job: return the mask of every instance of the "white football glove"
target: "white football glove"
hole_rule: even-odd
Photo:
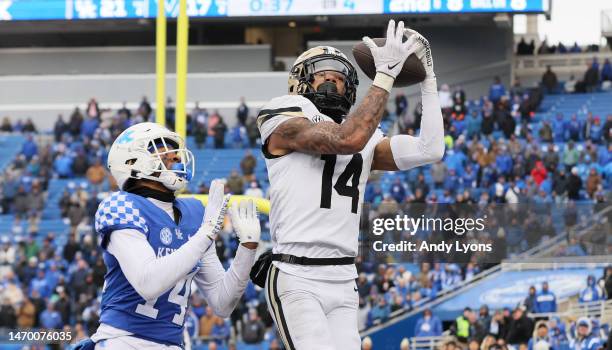
[[[208,198],[208,202],[206,207],[204,220],[201,227],[205,230],[207,236],[213,240],[214,240],[217,234],[221,229],[223,225],[225,215],[227,211],[227,204],[230,198],[230,195],[224,195],[224,185],[221,180],[216,179],[211,182]]]
[[[396,27],[394,20],[390,20],[388,25],[385,46],[381,47],[377,46],[375,42],[367,36],[363,37],[364,44],[369,47],[373,57],[377,73],[384,73],[387,77],[376,75],[373,84],[388,91],[392,88],[393,82],[402,69],[404,63],[410,54],[414,53],[417,48],[414,45],[416,38],[410,39],[403,43],[404,31],[404,22],[400,21]]]
[[[425,69],[426,73],[426,78],[435,78],[435,75],[433,67],[433,62],[430,45],[427,39],[419,33],[409,28],[406,28],[403,33],[411,39],[413,38],[416,40],[415,45],[415,54],[421,61]]]
[[[260,223],[258,217],[257,209],[254,201],[250,199],[248,200],[242,200],[233,204],[230,210],[230,217],[235,231],[241,244],[251,242],[258,243],[260,238],[261,232]]]

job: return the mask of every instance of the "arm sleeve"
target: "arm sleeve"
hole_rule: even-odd
[[[248,283],[250,271],[254,262],[256,250],[252,250],[239,245],[236,255],[229,269],[225,271],[216,253],[215,245],[211,245],[200,261],[201,267],[194,279],[198,287],[217,316],[228,318],[240,299]]]
[[[406,170],[434,162],[442,158],[444,153],[444,129],[442,115],[437,90],[437,86],[435,78],[428,78],[421,84],[421,88],[423,111],[419,137],[415,137],[407,135],[398,135],[391,137],[390,144],[396,166],[401,170]]]
[[[128,281],[140,296],[147,300],[155,299],[174,286],[179,280],[183,278],[197,265],[199,260],[212,242],[203,231],[199,231],[177,250],[171,254],[158,258],[142,232],[131,229],[121,229],[113,232],[110,238],[107,251],[117,259],[122,270]]]

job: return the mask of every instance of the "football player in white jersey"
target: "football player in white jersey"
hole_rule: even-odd
[[[91,339],[78,346],[83,349],[183,349],[183,330],[193,281],[217,315],[225,318],[230,315],[246,287],[260,236],[260,228],[254,203],[250,201],[242,201],[230,209],[233,226],[241,242],[229,271],[225,271],[217,255],[213,242],[222,222],[228,197],[224,196],[221,182],[213,181],[206,210],[200,201],[190,198],[176,198],[175,193],[185,187],[191,178],[195,161],[179,135],[155,123],[139,123],[125,130],[114,142],[109,153],[108,167],[121,190],[113,193],[100,204],[95,216],[95,229],[99,237],[107,270],[102,296],[100,325]]]
[[[260,112],[258,121],[270,182],[272,254],[268,257],[272,264],[265,279],[268,306],[279,330],[279,334],[288,350],[357,350],[361,347],[357,323],[358,295],[354,280],[357,276],[354,260],[358,252],[359,220],[366,182],[372,170],[405,170],[437,161],[443,157],[444,150],[442,118],[429,43],[423,36],[391,20],[388,26],[385,46],[379,47],[367,36],[363,40],[373,53],[377,74],[365,97],[353,112],[348,113],[355,101],[357,73],[345,55],[333,47],[314,47],[300,55],[291,69],[289,80],[289,94],[271,100]],[[377,129],[395,79],[408,55],[416,54],[426,68],[427,76],[421,84],[423,115],[419,137],[404,135],[386,137]]]

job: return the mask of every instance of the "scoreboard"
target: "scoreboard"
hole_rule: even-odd
[[[187,0],[187,12],[190,17],[231,17],[341,15],[396,14],[431,14],[499,12],[518,13],[540,13],[549,11],[549,0]],[[8,21],[17,20],[73,20],[96,19],[122,19],[155,18],[157,11],[158,1],[163,1],[167,17],[177,17],[180,0],[0,0],[0,20]]]

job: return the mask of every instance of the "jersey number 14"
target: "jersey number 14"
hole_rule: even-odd
[[[359,202],[359,182],[362,170],[363,160],[361,153],[356,153],[351,159],[344,170],[339,176],[336,183],[333,187],[339,195],[352,198],[351,212],[356,214]],[[320,208],[331,209],[332,188],[333,176],[337,159],[337,155],[322,155],[321,159],[325,162],[322,177],[322,183]],[[349,185],[349,179],[351,183]]]
[[[168,302],[174,304],[179,305],[180,309],[180,313],[174,315],[172,322],[177,325],[182,326],[184,321],[188,304],[188,300],[191,290],[191,283],[197,271],[194,271],[178,282],[169,294],[168,297]],[[147,300],[144,304],[138,304],[135,312],[142,315],[155,319],[156,319],[159,311],[158,309],[154,307],[158,299]],[[184,293],[181,296],[180,292],[184,289]]]

